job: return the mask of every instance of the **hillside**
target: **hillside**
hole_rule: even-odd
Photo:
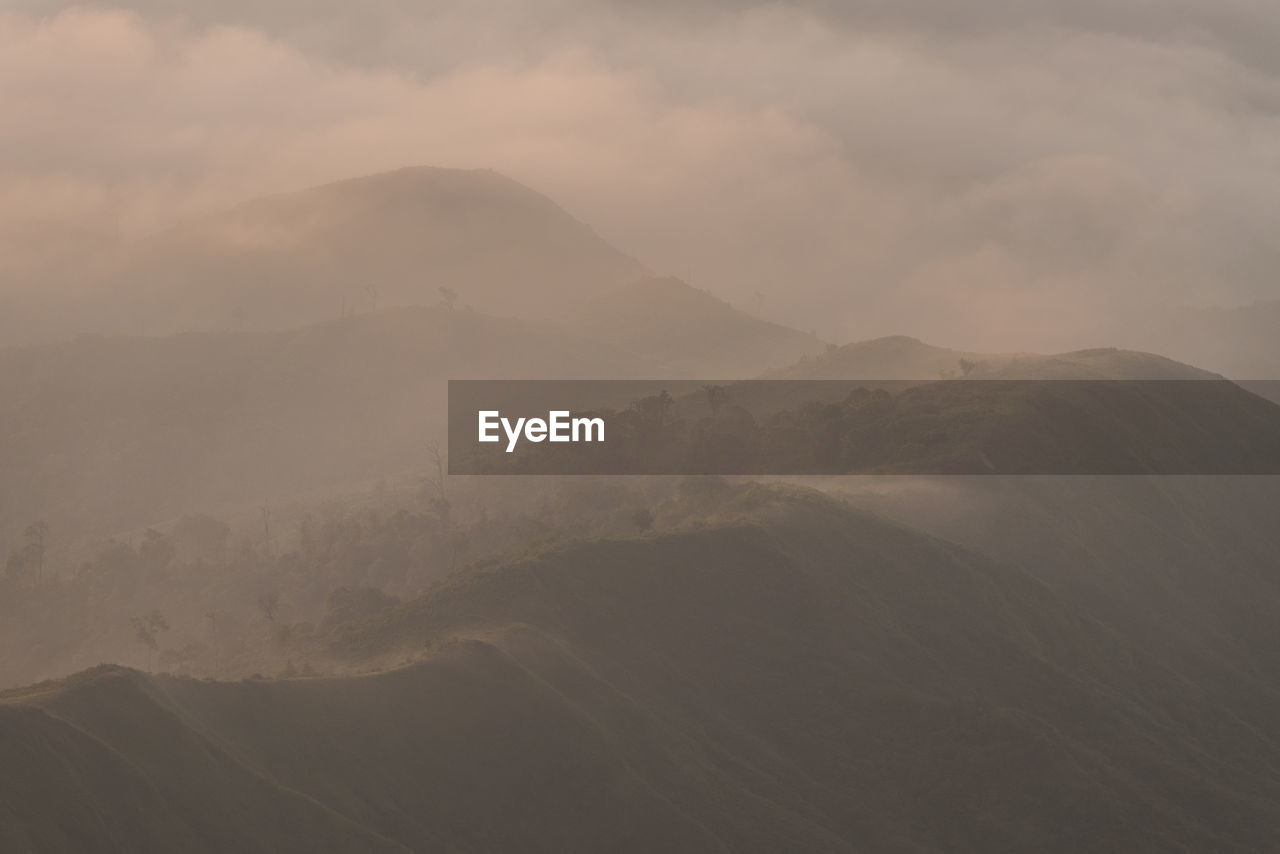
[[[0,836],[7,849],[143,851],[189,850],[719,851],[1266,850],[1280,827],[1279,697],[1255,676],[1209,656],[1199,682],[1185,679],[1182,660],[1157,641],[1139,646],[1093,615],[1073,594],[1013,568],[812,495],[751,487],[736,491],[707,527],[634,539],[587,541],[456,577],[435,591],[335,636],[334,654],[419,658],[410,666],[361,677],[213,683],[108,669],[3,696],[0,753],[7,768]],[[1231,632],[1228,613],[1214,624]]]
[[[91,322],[70,330],[159,334],[171,332],[280,329],[339,317],[344,312],[384,306],[435,304],[443,287],[456,292],[459,305],[529,319],[559,316],[573,303],[646,274],[642,265],[611,246],[545,196],[490,170],[458,170],[418,167],[342,181],[305,190],[248,201],[228,211],[193,220],[130,247],[96,285]]]
[[[1134,325],[1111,332],[1113,339],[1171,354],[1178,358],[1204,365],[1238,380],[1276,380],[1280,375],[1280,301],[1272,299],[1234,307],[1194,308],[1155,308]]]
[[[1050,355],[1026,353],[986,353],[937,347],[908,336],[891,336],[842,346],[789,366],[765,373],[763,378],[799,380],[932,380],[941,378],[1026,379],[1120,380],[1217,379],[1219,375],[1154,354],[1113,348],[1098,348]]]
[[[43,518],[57,529],[61,540],[89,533],[103,535],[164,520],[211,503],[261,500],[309,487],[371,478],[424,466],[424,441],[442,435],[447,377],[504,378],[635,376],[649,373],[648,365],[614,348],[527,323],[438,305],[433,307],[390,309],[282,332],[189,334],[155,338],[84,336],[70,343],[0,351],[0,543],[30,521]]]
[[[559,400],[574,411],[599,417],[608,442],[565,444],[519,442],[512,445],[476,443],[465,414],[487,409],[530,415],[527,385],[456,387],[451,471],[468,474],[719,475],[877,474],[1280,475],[1280,405],[1225,379],[1070,379],[1096,370],[1055,356],[1038,362],[1020,358],[1002,370],[971,374],[968,378],[927,381],[800,381],[754,380],[713,386],[694,382],[614,383],[609,388],[630,400],[619,407],[593,404],[596,384],[566,382],[555,388]],[[1157,357],[1129,359],[1134,369],[1196,372]],[[1109,364],[1114,354],[1105,352],[1101,362]],[[1042,379],[1007,379],[1009,374]],[[538,383],[537,393],[551,395]]]
[[[658,363],[661,378],[742,379],[823,350],[824,344],[814,337],[759,318],[735,308],[711,294],[673,278],[649,278],[619,286],[587,303],[575,316],[570,328],[580,335],[600,339]]]

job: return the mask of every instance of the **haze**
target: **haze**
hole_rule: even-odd
[[[88,273],[132,241],[253,197],[411,165],[493,169],[549,196],[608,241],[660,273],[675,275],[744,307],[836,343],[902,331],[954,347],[1050,350],[1108,344],[1156,346],[1178,337],[1156,331],[1137,341],[1135,328],[1180,307],[1242,306],[1276,297],[1280,65],[1275,61],[1280,12],[1270,3],[1035,2],[789,3],[444,3],[434,4],[136,3],[119,8],[25,0],[0,17],[0,293],[17,311],[31,296],[103,287]],[[59,309],[71,327],[79,301]],[[21,329],[5,328],[11,343],[25,339]]]

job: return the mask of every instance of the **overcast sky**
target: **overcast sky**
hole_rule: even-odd
[[[1125,317],[1163,304],[1231,305],[1280,296],[1280,4],[1258,0],[914,0],[809,3],[517,2],[134,2],[128,9],[20,0],[0,16],[0,265],[9,287],[74,244],[145,234],[183,217],[262,194],[413,164],[495,168],[541,191],[647,264],[834,341],[900,331],[952,345],[1046,349],[1112,343],[1089,338],[1101,317]]]

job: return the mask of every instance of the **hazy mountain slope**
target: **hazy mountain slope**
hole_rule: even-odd
[[[348,180],[296,192],[252,200],[223,213],[188,222],[130,248],[90,296],[95,311],[82,319],[71,305],[59,310],[81,324],[70,330],[162,334],[171,332],[275,329],[339,317],[344,310],[368,310],[376,300],[382,306],[432,304],[440,298],[439,288],[455,290],[460,305],[527,318],[558,316],[582,299],[645,275],[645,267],[608,244],[544,196],[490,170],[459,170],[419,167]]]
[[[1226,380],[1106,381],[969,380],[915,383],[803,382],[750,381],[719,387],[724,400],[716,410],[708,404],[706,391],[684,392],[671,399],[662,421],[651,415],[659,399],[649,395],[621,412],[606,413],[611,441],[589,447],[526,443],[509,452],[498,446],[473,445],[454,455],[455,471],[470,473],[586,474],[893,474],[1280,474],[1280,406]]]
[[[448,377],[505,378],[623,376],[649,373],[647,367],[622,351],[529,324],[440,306],[397,309],[282,332],[194,334],[158,338],[84,337],[65,344],[0,351],[0,518],[15,529],[43,517],[65,538],[86,532],[108,533],[166,519],[214,501],[254,501],[306,487],[374,477],[423,464],[425,439],[443,439],[444,382]]]
[[[1236,695],[1206,692],[1183,677],[1178,656],[1140,649],[1085,613],[1074,599],[1025,573],[818,498],[753,487],[722,511],[724,521],[698,530],[630,540],[584,542],[457,579],[371,624],[349,626],[334,650],[352,656],[410,654],[430,643],[435,651],[419,665],[358,679],[221,684],[110,672],[72,684],[7,695],[5,744],[28,746],[32,778],[76,814],[123,770],[75,786],[58,774],[71,748],[38,734],[66,720],[179,799],[198,786],[221,799],[222,780],[185,771],[230,756],[237,766],[415,850],[502,851],[895,851],[1266,850],[1280,826],[1276,695],[1251,695],[1253,727],[1242,721]],[[196,806],[166,813],[172,823],[143,828],[133,851],[159,848],[211,814]],[[48,818],[27,814],[6,829],[12,835],[42,832]],[[175,735],[145,739],[125,709]]]
[[[847,344],[792,365],[779,367],[763,375],[770,379],[843,379],[924,380],[935,379],[944,373],[957,370],[960,359],[976,361],[988,355],[932,346],[912,337],[900,335]]]
[[[1160,308],[1152,310],[1142,322],[1112,332],[1113,339],[1168,353],[1177,358],[1201,364],[1239,380],[1275,380],[1280,378],[1280,300],[1262,300],[1249,305],[1226,308]]]
[[[1273,524],[1274,508],[1280,504],[1280,477],[1135,477],[991,478],[844,480],[838,486],[850,501],[970,546],[1025,570],[1069,593],[1098,619],[1154,654],[1166,654],[1181,662],[1182,671],[1202,685],[1220,684],[1223,673],[1233,673],[1235,692],[1245,685],[1271,696],[1280,680],[1280,640],[1273,615],[1280,609],[1280,528]],[[1249,704],[1256,713],[1263,705]]]
[[[993,379],[1111,379],[1117,380],[1210,379],[1220,377],[1216,374],[1154,354],[1111,348],[1099,348],[1049,355],[1022,353],[984,353],[937,347],[907,336],[893,336],[846,345],[830,350],[816,357],[763,374],[765,378],[776,379],[841,380],[846,379],[885,380],[931,380],[943,377],[971,377]]]
[[[662,377],[683,377],[707,379],[744,378],[823,350],[824,344],[813,336],[756,317],[735,308],[711,294],[673,278],[650,278],[620,286],[584,305],[569,327],[579,334],[596,338],[659,362]]]

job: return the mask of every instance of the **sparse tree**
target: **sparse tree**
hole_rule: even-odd
[[[706,395],[708,405],[711,411],[713,418],[718,416],[719,412],[726,400],[728,395],[728,391],[724,386],[718,385],[703,385],[702,389]]]
[[[172,563],[176,556],[176,548],[171,537],[153,529],[149,528],[144,533],[142,542],[138,548],[138,555],[141,560],[149,569],[164,569]]]
[[[147,671],[151,671],[152,661],[152,656],[158,647],[158,636],[160,632],[169,630],[169,625],[167,621],[159,610],[154,610],[148,614],[131,617],[130,622],[135,632],[135,639],[147,648]]]
[[[42,520],[29,524],[24,532],[26,543],[23,552],[23,558],[28,570],[34,570],[36,583],[39,584],[42,578],[49,530],[49,525]]]
[[[258,605],[267,621],[274,623],[280,606],[280,598],[278,592],[273,589],[262,592],[258,597]]]
[[[433,439],[427,438],[426,446],[431,466],[423,482],[422,495],[429,507],[437,516],[445,528],[449,526],[451,504],[448,499],[445,458],[438,443]]]
[[[262,506],[262,513],[264,532],[264,550],[266,555],[270,557],[271,551],[270,514],[269,507],[269,502],[265,500]]]
[[[632,403],[633,409],[643,418],[654,426],[660,428],[666,426],[671,408],[673,404],[673,399],[665,389],[656,395],[651,395],[637,400]]]

